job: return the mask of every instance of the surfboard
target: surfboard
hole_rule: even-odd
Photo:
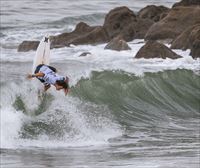
[[[32,73],[34,74],[35,68],[40,64],[44,64],[49,65],[50,61],[50,41],[48,37],[43,37],[43,38],[40,42],[36,51],[36,54],[33,61]]]

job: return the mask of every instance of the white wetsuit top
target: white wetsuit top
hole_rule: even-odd
[[[44,77],[40,77],[38,78],[44,80],[44,85],[48,85],[51,84],[53,85],[57,82],[55,81],[61,80],[65,80],[65,77],[61,76],[57,74],[48,67],[49,66],[44,65],[40,68],[39,72],[44,73]]]

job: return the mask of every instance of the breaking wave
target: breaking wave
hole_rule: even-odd
[[[125,134],[126,130],[132,131],[136,129],[139,130],[148,130],[153,127],[160,129],[164,129],[182,127],[175,122],[185,119],[192,120],[195,125],[194,119],[199,117],[200,101],[200,77],[191,71],[187,70],[169,70],[164,72],[152,73],[146,73],[141,78],[132,74],[121,71],[109,71],[97,72],[93,71],[90,78],[83,78],[76,83],[71,89],[70,95],[66,97],[60,92],[55,92],[53,89],[44,94],[38,91],[38,82],[30,85],[29,81],[24,81],[23,83],[13,82],[8,85],[1,83],[1,117],[8,119],[1,122],[1,147],[4,148],[24,146],[51,146],[90,145],[106,143],[113,138]]]

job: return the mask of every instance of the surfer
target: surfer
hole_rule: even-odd
[[[41,64],[37,66],[34,72],[34,74],[28,74],[27,78],[30,79],[35,77],[41,81],[44,85],[44,90],[46,91],[53,85],[55,86],[56,90],[64,90],[66,96],[69,90],[68,77],[61,76],[56,73],[57,72],[56,68],[53,67],[48,65],[42,64]]]

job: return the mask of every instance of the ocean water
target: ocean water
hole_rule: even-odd
[[[91,25],[103,25],[105,14],[116,6],[127,6],[136,13],[147,5],[153,4],[171,7],[177,0],[123,0],[104,0],[70,1],[40,0],[36,1],[30,0],[1,0],[1,30],[0,37],[1,41],[0,70],[1,74],[0,83],[0,129],[1,135],[0,146],[1,168],[34,168],[60,167],[79,168],[110,168],[114,167],[125,168],[198,168],[200,164],[199,158],[200,154],[200,75],[200,59],[195,60],[189,55],[190,51],[173,50],[183,57],[177,60],[165,59],[134,59],[135,54],[144,44],[144,40],[136,39],[128,43],[132,50],[118,52],[104,49],[106,44],[96,45],[81,45],[51,50],[51,64],[57,68],[60,74],[69,75],[71,88],[68,96],[64,96],[64,92],[57,92],[53,87],[46,93],[41,95],[42,85],[38,80],[26,80],[26,74],[31,72],[33,59],[35,55],[35,51],[17,53],[17,46],[24,40],[41,40],[44,35],[54,35],[64,32],[69,32],[73,30],[78,22],[83,21]],[[92,54],[84,57],[78,57],[81,53],[87,51]]]

